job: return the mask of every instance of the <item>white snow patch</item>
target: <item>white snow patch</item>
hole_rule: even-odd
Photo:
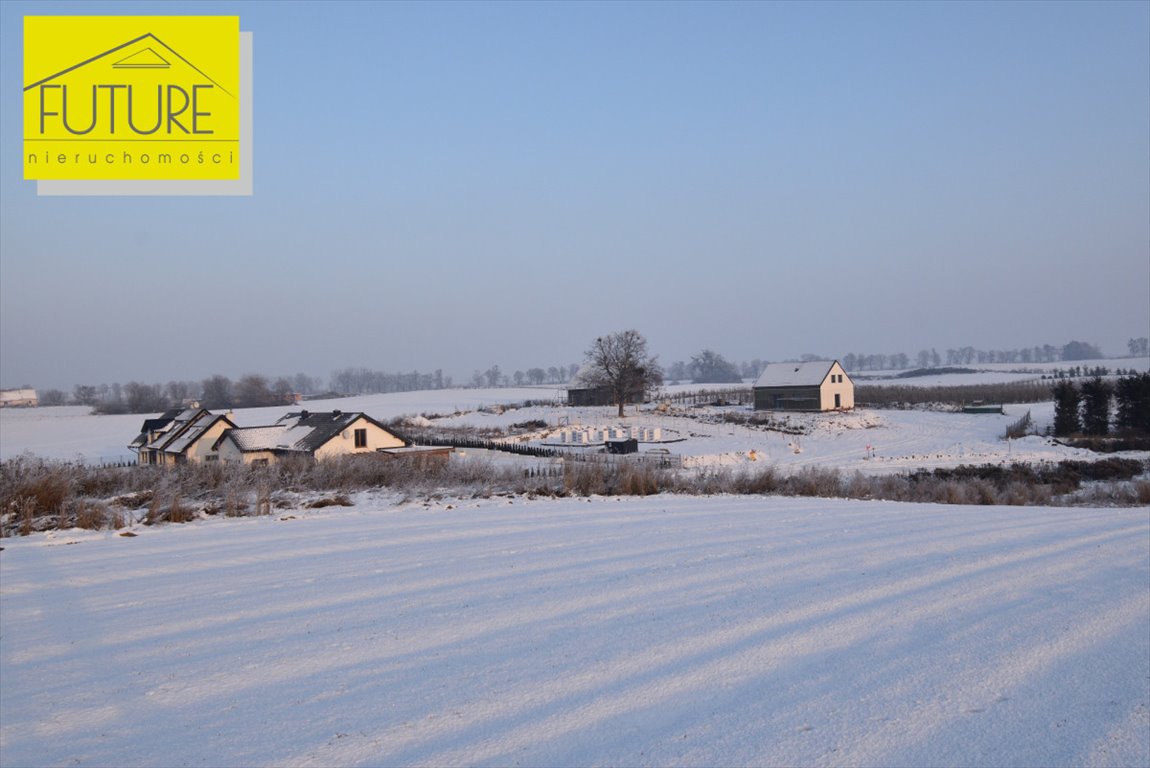
[[[0,763],[7,765],[686,765],[1147,765],[1150,761],[1150,517],[1146,510],[967,507],[771,498],[685,497],[461,500],[399,507],[366,492],[351,509],[139,529],[137,538],[77,531],[4,540],[0,561]]]

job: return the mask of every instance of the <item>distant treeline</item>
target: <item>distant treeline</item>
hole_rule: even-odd
[[[300,398],[446,389],[457,385],[439,369],[427,374],[417,371],[394,373],[351,366],[334,372],[325,386],[322,379],[301,373],[273,378],[249,373],[234,381],[220,374],[198,381],[171,381],[166,384],[136,382],[76,386],[70,395],[56,388],[40,392],[39,403],[45,406],[72,404],[90,406],[102,413],[153,413],[195,401],[209,408],[252,407],[290,403]],[[849,353],[838,358],[847,371],[928,369],[990,363],[1025,364],[1102,359],[1102,351],[1092,343],[1073,341],[1061,346],[1046,345],[1007,350],[979,350],[972,347],[921,350],[912,358],[904,353],[883,354]],[[758,377],[769,361],[757,358],[746,362],[731,362],[715,351],[704,349],[686,362],[675,361],[664,369],[665,382],[734,383]],[[568,384],[582,367],[577,362],[563,365],[529,368],[506,374],[497,364],[475,372],[465,386],[490,388],[527,385]],[[1093,376],[1099,371],[1076,366],[1063,370],[1041,372],[1051,378]],[[1132,337],[1127,344],[1130,356],[1150,356],[1150,339]],[[826,355],[802,354],[800,362],[832,359]]]
[[[1105,355],[1097,345],[1079,341],[1072,341],[1061,346],[1045,345],[1002,350],[982,350],[969,346],[947,349],[941,353],[935,348],[921,350],[912,358],[904,353],[886,354],[849,353],[839,358],[845,369],[849,371],[876,370],[903,370],[911,368],[931,368],[977,364],[1021,364],[1061,362],[1102,359]],[[1147,356],[1150,352],[1150,338],[1130,338],[1126,345],[1130,356]]]
[[[1097,345],[1079,341],[1072,341],[1061,346],[1047,345],[1001,350],[981,350],[970,346],[946,349],[941,353],[935,348],[921,350],[913,357],[905,353],[848,353],[837,358],[848,372],[932,369],[980,364],[1033,364],[1103,359],[1104,355]],[[758,359],[742,362],[730,362],[711,350],[704,350],[686,362],[676,360],[665,368],[665,380],[671,383],[687,382],[702,383],[730,383],[757,378],[769,361]],[[1129,355],[1135,357],[1150,355],[1150,338],[1131,338],[1126,345]],[[835,359],[826,355],[808,353],[800,356],[797,363]],[[1077,374],[1072,367],[1066,376],[1094,375],[1094,371],[1082,374],[1080,366]]]

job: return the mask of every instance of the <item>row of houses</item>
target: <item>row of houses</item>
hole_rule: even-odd
[[[239,427],[226,414],[214,414],[203,408],[171,409],[155,418],[144,420],[140,433],[129,446],[137,455],[137,463],[147,465],[166,465],[223,461],[256,465],[273,463],[287,456],[305,456],[319,459],[359,453],[380,453],[393,455],[442,453],[449,449],[426,449],[414,447],[410,442],[362,412],[315,412],[303,411],[288,413],[269,426]]]
[[[854,407],[854,384],[839,362],[835,360],[797,363],[772,363],[767,365],[753,385],[754,410],[805,411],[847,410]],[[597,406],[614,404],[609,387],[576,387],[568,389],[568,404],[574,406]],[[626,404],[643,403],[647,393],[636,390],[628,395]]]

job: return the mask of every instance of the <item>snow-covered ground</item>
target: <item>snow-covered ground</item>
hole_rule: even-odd
[[[871,473],[969,463],[1052,460],[1089,457],[1087,453],[1058,446],[1038,437],[1007,443],[1001,439],[1008,425],[1029,411],[1040,433],[1053,422],[1053,403],[1006,405],[1006,416],[861,409],[850,414],[790,415],[781,417],[808,433],[797,437],[731,424],[712,424],[697,419],[721,415],[725,409],[676,408],[671,414],[659,414],[653,407],[629,408],[625,423],[615,418],[615,408],[528,407],[501,411],[497,406],[528,402],[563,402],[565,390],[550,386],[485,389],[457,389],[371,395],[308,402],[302,405],[236,410],[232,419],[242,427],[269,424],[288,412],[299,409],[361,411],[383,422],[398,417],[431,417],[437,426],[510,427],[530,420],[543,420],[556,432],[562,424],[605,428],[616,425],[657,427],[686,435],[688,440],[663,447],[688,457],[687,465],[704,466],[746,463],[750,454],[783,467],[819,465]],[[26,453],[53,459],[99,463],[134,460],[126,445],[138,434],[145,415],[92,416],[86,407],[68,406],[27,409],[0,409],[0,460]],[[1015,365],[980,366],[980,372],[907,379],[885,378],[865,383],[916,386],[998,383],[1038,378],[1035,370],[1065,368],[1067,364],[1034,364],[1021,373]],[[1085,362],[1081,365],[1142,370],[1150,369],[1148,357]],[[669,393],[728,388],[733,385],[679,385],[668,386]],[[726,409],[749,415],[749,407]]]
[[[1143,371],[1150,370],[1150,358],[1144,357],[1025,364],[1017,363],[960,364],[952,367],[972,369],[972,373],[944,373],[902,378],[898,377],[905,371],[865,371],[852,375],[857,384],[872,385],[892,385],[917,387],[953,386],[1012,383],[1040,380],[1045,376],[1077,367],[1087,369],[1105,368],[1113,373],[1117,369]]]
[[[757,497],[497,498],[406,502],[380,491],[358,493],[350,510],[280,510],[272,517],[204,520],[121,533],[69,531],[0,540],[0,766],[361,765],[1150,765],[1150,511],[1143,509],[976,507]],[[1053,419],[1052,404],[1007,405],[1005,415],[881,410],[776,416],[778,432],[732,421],[752,415],[746,407],[629,408],[624,424],[660,428],[687,438],[661,446],[701,468],[766,462],[784,470],[808,465],[874,473],[961,464],[1093,457],[1039,437],[1004,442],[1004,429],[1029,410],[1040,430]],[[614,409],[501,405],[556,398],[554,389],[523,388],[377,395],[306,404],[310,410],[361,410],[378,419],[419,416],[440,426],[523,431],[513,425],[543,421],[527,438],[541,445],[559,427],[617,425]],[[97,461],[123,457],[144,416],[90,416],[84,407],[0,411],[0,458],[22,454]],[[270,423],[292,408],[237,410],[233,419],[242,426]]]
[[[554,441],[545,436],[557,434],[568,425],[605,426],[620,425],[654,427],[686,439],[672,443],[642,443],[641,449],[657,448],[684,456],[684,467],[747,466],[764,462],[785,470],[814,466],[875,474],[967,464],[1055,461],[1071,458],[1094,459],[1098,454],[1057,444],[1048,438],[1033,436],[1007,442],[1003,437],[1007,427],[1029,412],[1039,432],[1053,420],[1053,403],[1006,405],[1005,414],[967,414],[921,410],[880,410],[860,409],[845,413],[803,414],[777,414],[774,419],[799,435],[721,420],[724,413],[748,418],[752,413],[749,407],[687,408],[664,414],[651,407],[628,408],[626,419],[619,421],[613,408],[551,408],[540,406],[510,409],[503,412],[475,411],[436,420],[438,426],[509,429],[513,424],[536,420],[547,421],[550,427],[530,433],[532,444],[551,445]]]
[[[492,407],[554,396],[553,390],[523,389],[462,390],[372,395],[306,403],[310,410],[363,411],[380,421],[402,416],[431,415],[436,426],[510,430],[514,425],[540,419],[549,427],[532,433],[540,446],[565,426],[607,427],[617,425],[656,427],[687,439],[670,444],[643,444],[643,448],[659,447],[683,456],[686,467],[732,466],[764,461],[784,469],[808,466],[835,467],[849,472],[880,473],[963,464],[1091,458],[1093,453],[1058,445],[1043,437],[1031,437],[1009,442],[1001,439],[1008,426],[1029,411],[1040,432],[1053,420],[1053,403],[1007,405],[1005,415],[975,415],[929,411],[859,410],[842,414],[780,414],[776,420],[803,433],[798,436],[720,420],[725,413],[749,418],[750,407],[710,408],[678,408],[664,414],[649,406],[628,408],[626,418],[620,422],[613,407],[573,408],[564,406]],[[47,458],[104,463],[134,459],[126,445],[137,435],[145,415],[94,416],[85,407],[68,407],[0,410],[0,458],[7,459],[25,453]],[[267,424],[299,406],[237,410],[232,417],[241,427]]]
[[[1150,760],[1150,515],[1146,510],[969,507],[773,498],[490,499],[395,506],[390,498],[360,494],[353,509],[137,529],[138,537],[76,531],[4,540],[0,561],[0,763],[5,766],[632,765],[897,765],[1146,766]]]

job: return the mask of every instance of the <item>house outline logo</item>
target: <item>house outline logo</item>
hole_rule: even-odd
[[[241,110],[251,108],[240,84],[240,36],[238,17],[25,17],[24,178],[39,182],[142,181],[232,181],[242,179]],[[244,192],[191,192],[189,187],[184,193],[240,194]],[[141,187],[131,194],[150,194]]]
[[[148,32],[55,73],[24,87],[25,92],[59,78],[68,73],[94,63],[105,57],[149,38],[170,53],[172,57],[178,59],[198,73],[226,94],[235,98],[225,87],[165,43],[153,33]],[[111,64],[112,69],[170,69],[173,64],[149,46],[128,54],[122,59]],[[132,59],[144,54],[149,54],[154,58],[153,62],[130,63]]]
[[[172,65],[150,47],[141,51],[130,55],[124,59],[113,63],[112,67],[116,69],[151,68],[168,68]],[[141,61],[135,62],[133,60],[139,58],[143,58],[145,54],[150,54],[155,60],[151,62],[145,62]]]

